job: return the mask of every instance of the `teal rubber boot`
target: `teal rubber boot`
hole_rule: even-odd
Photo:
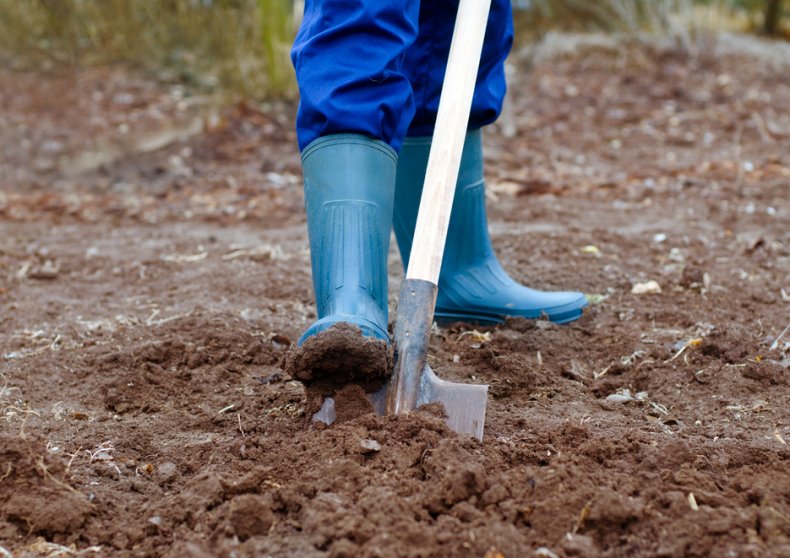
[[[397,164],[397,153],[385,143],[354,134],[342,134],[322,137],[311,143],[302,153],[306,210],[314,288],[318,318],[299,339],[298,344],[341,321],[357,325],[364,335],[389,341],[388,333],[387,260],[392,223],[393,201]]]
[[[507,317],[546,318],[557,323],[566,323],[578,319],[587,303],[585,296],[578,292],[547,292],[528,288],[514,281],[502,267],[496,257],[489,236],[485,205],[483,169],[482,136],[480,130],[467,132],[440,275],[435,317],[442,321],[462,321],[483,324],[501,324]],[[431,143],[431,137],[421,138],[407,138],[400,152],[397,174],[394,222],[396,237],[405,268],[408,263]]]

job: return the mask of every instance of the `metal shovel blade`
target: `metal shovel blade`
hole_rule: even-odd
[[[440,379],[429,366],[425,365],[420,376],[420,384],[416,407],[433,403],[438,403],[442,405],[447,416],[447,424],[453,431],[473,436],[482,441],[486,410],[488,385],[454,383]],[[335,399],[327,396],[324,400],[321,409],[313,415],[312,420],[332,424],[336,419]],[[387,384],[378,391],[368,395],[376,414],[382,415],[386,414]]]
[[[429,281],[406,278],[401,285],[395,331],[395,353],[394,370],[386,389],[385,414],[397,414],[411,411],[430,403],[441,403],[447,415],[447,425],[456,432],[472,435],[481,440],[483,434],[488,386],[450,382],[438,378],[427,363],[428,346],[438,286]]]
[[[419,395],[417,401],[417,407],[431,403],[441,403],[447,415],[447,424],[454,431],[473,436],[479,440],[482,440],[486,409],[488,385],[464,384],[439,379],[429,366],[425,365],[421,373]]]

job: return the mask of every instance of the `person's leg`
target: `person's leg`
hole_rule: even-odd
[[[480,129],[467,133],[440,275],[435,314],[437,319],[488,324],[502,323],[506,317],[546,318],[557,323],[565,323],[578,319],[587,303],[583,294],[578,292],[551,292],[532,289],[515,282],[501,266],[493,249],[488,231],[485,203],[482,142]],[[401,151],[398,166],[394,221],[396,236],[405,268],[408,264],[416,218],[431,142],[431,137],[407,139]]]
[[[297,132],[299,147],[302,152],[313,140],[334,134],[354,133],[383,141],[398,151],[414,113],[414,102],[409,78],[403,70],[403,55],[417,37],[418,27],[419,0],[306,0],[304,18],[296,37],[291,54],[300,93],[300,103],[297,116]]]
[[[493,0],[473,102],[470,124],[464,148],[440,277],[435,316],[439,319],[467,321],[482,323],[498,323],[511,316],[534,318],[546,317],[561,324],[579,318],[587,301],[579,292],[548,292],[535,290],[519,284],[508,275],[497,260],[489,236],[485,205],[482,142],[479,128],[494,121],[500,113],[505,91],[504,62],[512,44],[513,30],[509,0]],[[435,10],[440,6],[425,3],[421,12],[420,36],[406,57],[406,67],[412,70],[411,78],[417,104],[415,117],[400,153],[397,174],[394,222],[395,232],[405,268],[408,263],[439,99],[443,71],[427,72],[426,68],[444,68],[452,30]],[[442,0],[447,4],[457,4],[457,0]],[[429,29],[433,31],[430,36],[422,34]]]
[[[299,344],[339,322],[347,322],[358,326],[366,336],[387,340],[387,259],[391,229],[397,154],[414,110],[411,85],[401,70],[402,54],[417,36],[418,0],[306,0],[304,19],[293,48],[292,55],[301,96],[297,128],[304,177],[305,201],[318,320],[309,327],[299,340]]]
[[[415,103],[415,114],[409,125],[407,136],[412,137],[428,137],[433,133],[458,5],[458,0],[433,0],[421,2],[419,18],[419,32],[416,40],[406,51],[403,64],[404,72],[412,85]],[[513,21],[510,0],[492,0],[471,109],[469,129],[477,129],[495,121],[500,113],[506,90],[504,63],[511,49],[513,41]]]
[[[316,308],[318,319],[301,336],[299,343],[339,322],[353,323],[361,329],[364,335],[387,340],[388,307],[387,262],[392,219],[394,186],[397,160],[394,150],[385,143],[356,134],[334,134],[314,140],[302,154],[306,208]]]

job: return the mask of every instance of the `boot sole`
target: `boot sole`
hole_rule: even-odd
[[[546,319],[559,325],[570,323],[579,319],[583,313],[583,307],[553,315],[543,314],[534,316],[522,315],[491,314],[462,312],[439,309],[437,308],[434,314],[435,321],[441,326],[446,326],[458,322],[464,322],[472,324],[491,326],[503,324],[509,318],[542,319]]]

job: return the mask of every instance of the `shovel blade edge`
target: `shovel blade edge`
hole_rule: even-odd
[[[488,385],[457,383],[439,379],[429,365],[424,365],[421,375],[417,400],[417,407],[433,403],[440,403],[443,407],[447,416],[447,425],[455,432],[472,436],[482,441],[486,412]],[[368,395],[376,413],[382,415],[386,414],[387,385],[379,391]]]
[[[476,384],[464,384],[443,380],[438,377],[427,364],[423,369],[418,400],[418,407],[430,403],[441,403],[447,415],[447,424],[453,431],[473,436],[482,441],[485,420],[488,386]]]
[[[447,416],[447,425],[455,432],[472,436],[482,441],[486,412],[488,385],[464,384],[439,379],[429,366],[425,365],[421,375],[417,403],[417,407],[433,403],[441,403]],[[335,400],[327,397],[321,409],[313,416],[313,420],[331,424],[335,421]],[[378,391],[367,394],[376,414],[382,415],[386,414],[387,384]]]

